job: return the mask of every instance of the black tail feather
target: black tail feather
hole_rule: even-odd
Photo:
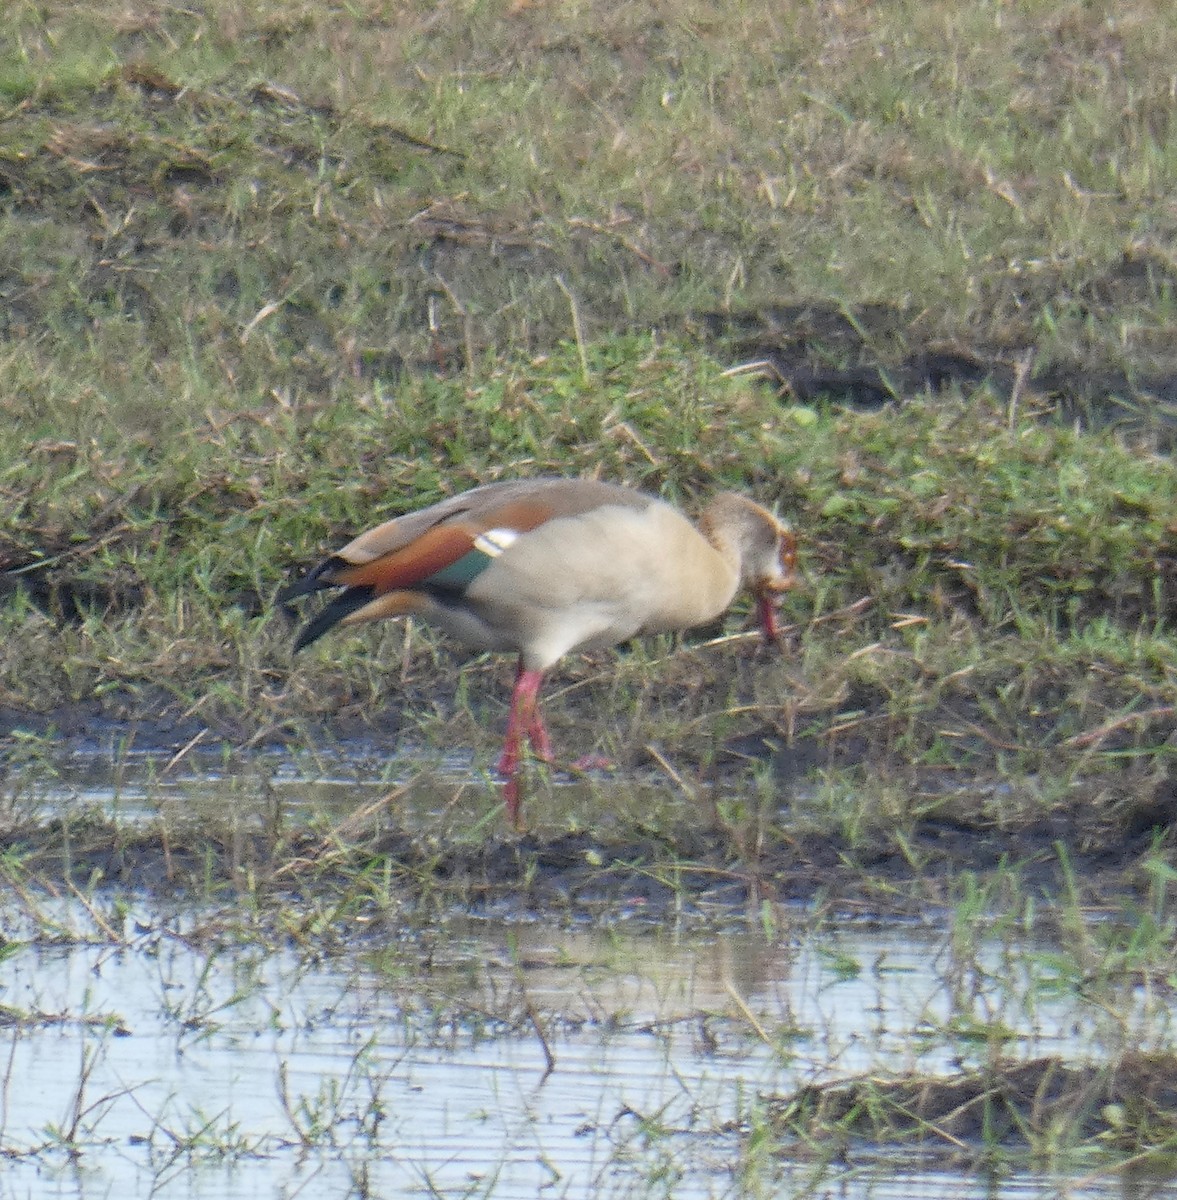
[[[311,644],[350,614],[370,602],[375,592],[371,587],[353,587],[344,591],[332,599],[299,633],[294,644],[295,652]]]
[[[323,561],[301,578],[279,592],[276,597],[276,602],[285,606],[292,600],[333,584],[332,579],[323,577],[346,565],[342,559],[334,556]]]

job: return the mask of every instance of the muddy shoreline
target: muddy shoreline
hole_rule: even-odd
[[[754,839],[725,823],[716,799],[748,785],[734,759],[700,787],[693,816],[666,829],[624,825],[613,817],[576,832],[552,827],[540,787],[530,806],[535,828],[516,836],[499,815],[490,815],[476,839],[450,837],[392,803],[371,810],[357,785],[355,803],[325,835],[320,818],[310,830],[289,815],[184,819],[182,815],[121,826],[91,805],[11,820],[0,838],[0,850],[18,850],[27,869],[85,884],[172,893],[213,877],[231,889],[244,872],[277,892],[341,885],[368,861],[384,861],[402,881],[407,895],[439,888],[473,911],[563,914],[570,919],[607,912],[662,919],[688,911],[717,918],[756,911],[761,902],[823,907],[861,917],[920,917],[953,904],[966,875],[982,887],[1016,878],[1018,889],[1046,901],[1076,883],[1091,906],[1138,894],[1150,884],[1146,860],[1172,847],[1177,791],[1167,778],[1129,777],[1115,796],[1103,785],[1034,813],[990,812],[985,799],[1002,784],[979,774],[968,788],[950,776],[874,762],[904,780],[913,793],[912,813],[896,827],[878,827],[852,840],[839,833],[816,833],[804,814],[810,789],[803,754],[777,770],[776,809]],[[55,763],[86,766],[97,777],[132,759],[162,778],[200,780],[202,772],[250,774],[258,791],[272,790],[266,780],[282,772],[284,794],[298,796],[296,751],[304,760],[337,762],[344,776],[376,778],[382,761],[399,748],[396,731],[357,721],[319,728],[319,744],[293,743],[276,730],[262,743],[243,730],[218,732],[191,718],[111,718],[97,701],[39,714],[0,711],[0,760],[11,783],[23,768],[17,751],[39,738],[40,769]],[[659,783],[645,768],[608,772],[594,785],[608,789]],[[494,800],[484,781],[465,781],[451,791],[474,790],[469,806],[481,812]]]

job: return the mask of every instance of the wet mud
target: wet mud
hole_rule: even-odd
[[[1049,924],[1051,900],[1063,894],[1094,908],[1141,895],[1156,882],[1147,864],[1173,850],[1177,789],[1170,780],[1140,781],[1140,791],[1078,796],[1072,802],[1018,815],[987,807],[984,796],[956,788],[901,820],[884,819],[851,835],[814,825],[804,775],[782,784],[774,810],[745,825],[727,819],[720,797],[738,795],[741,777],[734,772],[705,786],[684,816],[651,829],[613,816],[596,826],[585,808],[585,829],[559,830],[544,807],[554,794],[538,786],[526,805],[535,827],[514,833],[483,785],[430,783],[431,794],[439,803],[470,792],[470,826],[485,812],[476,835],[450,824],[441,829],[392,800],[372,806],[357,785],[354,806],[344,799],[333,819],[316,812],[313,826],[272,796],[247,815],[229,804],[190,816],[178,805],[164,817],[129,823],[112,819],[99,808],[80,808],[9,821],[0,834],[0,853],[14,852],[26,872],[75,884],[174,894],[207,889],[231,893],[246,883],[279,894],[344,892],[377,863],[407,904],[425,901],[493,915],[561,914],[567,918],[630,915],[657,921],[690,913],[716,920],[754,916],[765,902],[890,919],[952,910],[966,878],[981,886],[1044,902],[1038,916]],[[659,782],[615,772],[592,783],[607,793]],[[163,765],[174,743],[157,727],[135,745],[152,744]],[[377,762],[378,743],[358,739],[346,744],[359,761]],[[255,768],[257,792],[267,793],[267,764]],[[284,782],[284,795],[297,797],[300,785]],[[239,767],[251,757],[237,752]]]

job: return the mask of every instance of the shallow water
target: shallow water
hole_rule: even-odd
[[[90,907],[76,899],[8,895],[2,914],[8,952],[0,966],[0,1148],[0,1198],[152,1196],[218,1200],[263,1196],[709,1197],[819,1195],[852,1199],[1177,1196],[1177,1186],[1099,1178],[1082,1183],[1024,1172],[994,1179],[935,1169],[916,1159],[852,1153],[842,1164],[770,1158],[751,1149],[762,1097],[869,1070],[954,1071],[984,1055],[961,1016],[1017,1034],[1007,1054],[1090,1057],[1106,1046],[1170,1037],[1172,1014],[1154,997],[1139,996],[1125,1026],[1059,983],[1049,943],[1035,939],[957,950],[936,921],[888,925],[820,922],[799,910],[770,932],[745,928],[706,935],[619,919],[608,927],[455,918],[427,946],[397,926],[334,940],[330,956],[311,939],[265,944],[248,936],[248,913],[235,926],[190,908],[166,914],[153,905]],[[96,783],[86,788],[89,803],[102,800]]]
[[[942,1027],[956,1005],[942,973],[944,946],[932,930],[835,928],[771,946],[755,933],[684,942],[651,930],[555,931],[535,925],[470,925],[424,978],[408,980],[381,972],[365,954],[311,962],[293,950],[210,944],[186,937],[183,921],[126,913],[127,946],[75,944],[21,948],[0,965],[0,1002],[43,1019],[0,1030],[3,1145],[15,1158],[4,1167],[0,1197],[163,1195],[195,1198],[359,1194],[363,1185],[377,1195],[598,1196],[647,1194],[701,1197],[741,1195],[742,1136],[762,1093],[783,1094],[805,1081],[888,1067],[946,1071],[971,1048]],[[994,1182],[864,1160],[838,1168],[802,1163],[759,1166],[774,1195],[821,1181],[822,1192],[848,1197],[1041,1195],[1051,1181],[1025,1175]],[[1012,988],[1004,978],[983,1000],[1012,1020],[1021,993],[1025,1053],[1080,1053],[1100,1036],[1100,1019],[1077,1002],[1027,1000],[1028,976]],[[538,1016],[556,1063],[548,1074],[540,1037],[494,1019],[527,999]],[[1066,1195],[1124,1195],[1121,1186],[1103,1182]],[[71,1140],[76,1159],[52,1142]]]

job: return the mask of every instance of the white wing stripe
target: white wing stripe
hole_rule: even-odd
[[[508,528],[489,529],[476,537],[473,542],[474,548],[491,558],[498,558],[519,536],[518,531]]]

